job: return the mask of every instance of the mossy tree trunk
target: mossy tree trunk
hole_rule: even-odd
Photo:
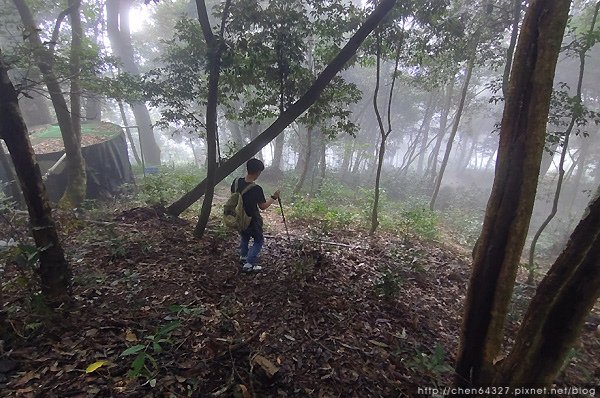
[[[503,330],[520,258],[525,241],[534,202],[544,141],[554,74],[557,60],[570,6],[570,0],[534,0],[530,3],[520,34],[512,70],[501,126],[495,178],[482,229],[474,254],[474,261],[466,300],[460,344],[456,367],[456,384],[462,386],[491,385],[494,378],[494,363],[498,356],[503,338]]]
[[[29,139],[29,135],[18,105],[17,93],[7,74],[8,67],[3,60],[0,51],[0,136],[5,142],[8,148],[19,180],[29,213],[31,230],[39,255],[40,266],[39,270],[42,292],[46,301],[52,308],[69,302],[71,293],[70,287],[71,277],[70,269],[64,255],[63,251],[52,216],[50,207],[39,167],[35,159],[33,149]]]

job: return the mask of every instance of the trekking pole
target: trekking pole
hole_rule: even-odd
[[[287,236],[287,240],[290,241],[290,237],[286,220],[283,209],[282,202],[280,197],[278,197],[278,201],[280,208],[283,220],[284,223]]]

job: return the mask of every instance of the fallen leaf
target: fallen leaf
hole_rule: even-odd
[[[127,329],[126,332],[125,340],[129,342],[134,342],[138,341],[138,339],[134,332],[130,329]]]
[[[253,363],[258,366],[266,373],[267,377],[272,378],[279,370],[279,368],[266,358],[260,355],[256,355],[253,359]]]
[[[388,347],[390,346],[385,343],[379,342],[374,340],[370,340],[368,341],[374,345],[384,348],[390,348]]]
[[[108,361],[102,360],[101,361],[97,361],[89,365],[88,366],[85,371],[87,373],[91,373],[95,371],[101,367],[108,363]]]

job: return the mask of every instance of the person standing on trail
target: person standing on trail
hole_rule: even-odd
[[[259,210],[265,210],[275,202],[279,197],[280,193],[278,189],[267,201],[265,198],[263,188],[255,183],[255,182],[265,167],[262,161],[254,158],[246,162],[247,174],[245,177],[235,179],[232,184],[231,189],[231,193],[242,192],[248,185],[253,184],[242,196],[245,213],[252,218],[249,227],[244,230],[239,232],[241,237],[240,248],[240,261],[243,265],[242,270],[244,272],[260,271],[262,267],[256,264],[257,259],[264,243],[263,228],[263,220]],[[249,244],[251,237],[254,243],[249,248]]]

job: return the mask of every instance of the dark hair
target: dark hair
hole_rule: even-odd
[[[255,158],[253,158],[248,161],[246,165],[247,171],[250,174],[255,174],[259,172],[262,172],[265,168],[263,162]]]

